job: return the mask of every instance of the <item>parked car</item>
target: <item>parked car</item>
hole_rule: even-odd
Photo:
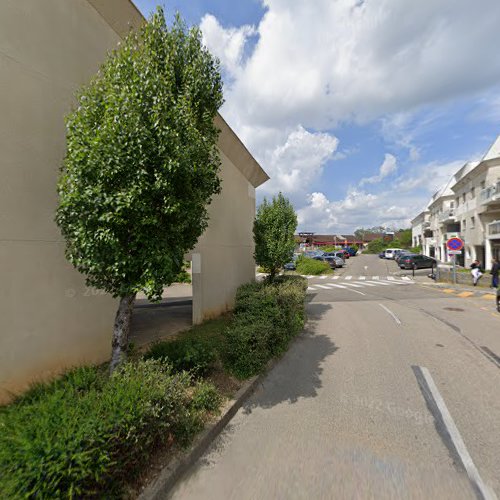
[[[397,250],[402,250],[398,248],[389,248],[385,250],[385,259],[394,259],[394,252]]]
[[[323,255],[328,256],[333,256],[339,258],[343,261],[342,264],[343,266],[345,262],[345,255],[343,251],[334,251],[332,252],[327,252]]]
[[[314,260],[318,260],[326,262],[330,265],[330,268],[334,269],[337,267],[335,258],[334,256],[320,255],[322,256],[317,256],[313,257]]]
[[[400,260],[399,267],[402,269],[414,269],[431,268],[436,265],[436,259],[419,254],[411,254],[403,256]]]
[[[290,271],[296,270],[296,266],[295,262],[291,262],[289,263],[288,263],[283,266],[284,270],[292,270]]]
[[[399,265],[401,258],[402,258],[407,255],[413,255],[413,253],[409,251],[405,250],[400,250],[402,251],[397,251],[397,253],[394,258],[394,259],[398,264]]]
[[[349,254],[352,258],[352,256],[356,256],[357,252],[354,248],[348,247],[345,248],[345,249]]]
[[[383,251],[379,253],[379,257],[380,259],[384,259],[385,257],[385,251]]]
[[[342,258],[337,256],[333,256],[333,260],[334,259],[336,263],[336,267],[342,268],[344,266],[345,262]]]

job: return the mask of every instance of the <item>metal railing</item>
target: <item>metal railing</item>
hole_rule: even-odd
[[[490,202],[490,201],[498,199],[500,194],[500,181],[495,184],[496,185],[491,185],[481,190],[479,196],[479,200],[482,204]]]
[[[453,219],[455,215],[455,211],[454,207],[452,210],[451,208],[446,210],[441,214],[440,214],[438,218],[440,222],[441,221],[452,219]]]

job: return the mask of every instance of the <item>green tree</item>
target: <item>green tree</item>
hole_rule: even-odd
[[[197,28],[188,29],[178,15],[172,27],[167,27],[162,9],[158,8],[148,23],[137,32],[133,32],[108,57],[93,80],[78,93],[78,108],[67,116],[67,149],[58,184],[59,202],[56,220],[66,241],[66,257],[85,276],[88,284],[104,290],[120,300],[113,331],[111,372],[125,359],[133,304],[137,292],[144,291],[150,300],[160,300],[164,286],[171,284],[182,268],[184,254],[195,245],[208,223],[207,205],[220,189],[219,171],[220,163],[217,147],[218,132],[213,120],[223,101],[219,64],[203,45],[200,32]]]
[[[293,207],[289,200],[279,193],[277,197],[273,197],[271,203],[265,198],[259,207],[255,218],[253,232],[254,232],[255,250],[254,256],[257,264],[267,269],[270,274],[270,280],[273,281],[276,275],[284,264],[291,261],[295,247],[294,234],[297,227],[297,217]]]

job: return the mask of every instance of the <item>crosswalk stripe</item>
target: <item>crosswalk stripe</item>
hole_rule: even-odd
[[[379,280],[379,276],[372,276],[372,280]]]
[[[362,280],[366,280],[366,276],[359,276],[359,278],[357,279]]]
[[[356,282],[354,283],[356,283],[363,286],[373,287],[377,286],[375,284],[369,283],[365,281],[363,282],[358,282],[360,281]]]
[[[321,276],[318,278],[323,280],[327,278],[327,276],[325,275]]]
[[[316,290],[316,288],[312,287],[308,286],[310,287],[307,287],[307,290],[312,291]]]
[[[324,285],[318,284],[316,285],[314,286],[316,286],[323,289],[329,289],[329,287]]]
[[[308,276],[304,276],[308,279],[311,279],[315,277],[316,276],[310,275],[306,275]]]
[[[390,276],[386,278],[387,280],[392,281],[396,281],[394,277],[392,277]]]
[[[363,288],[363,285],[356,284],[352,283],[347,283],[344,285],[351,286],[357,288]]]
[[[334,284],[330,284],[331,287],[339,288],[344,289],[348,288],[347,287],[342,285]]]
[[[339,276],[333,276],[332,279],[334,280],[338,280],[339,278]]]
[[[378,285],[386,286],[390,286],[391,284],[392,283],[388,283],[381,281],[375,281],[369,280],[366,282],[374,283]]]
[[[379,283],[381,284],[396,285],[407,286],[412,283],[401,282],[399,281],[390,281],[380,280]]]
[[[410,278],[406,276],[402,277],[403,280],[408,281],[412,281],[411,278]]]
[[[346,275],[345,280],[351,280],[352,278],[352,276],[347,276]]]

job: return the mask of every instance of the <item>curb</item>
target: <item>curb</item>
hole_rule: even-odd
[[[189,449],[181,453],[181,456],[174,459],[162,469],[159,475],[149,484],[145,488],[138,497],[138,500],[163,500],[168,497],[171,491],[178,481],[204,453],[223,430],[244,403],[252,394],[274,366],[277,360],[272,360],[268,365],[263,373],[250,379],[238,390],[233,399],[227,402],[224,406],[220,416],[217,421],[209,424],[194,440]]]

